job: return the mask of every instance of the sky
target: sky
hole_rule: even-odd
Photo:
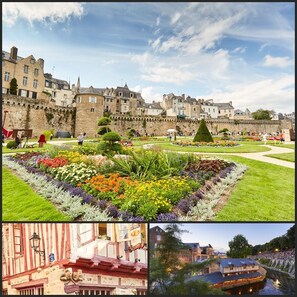
[[[236,235],[241,234],[248,240],[248,243],[254,246],[258,244],[264,244],[275,238],[286,234],[288,229],[289,229],[295,224],[291,223],[184,223],[180,225],[180,229],[190,231],[187,233],[183,233],[181,238],[184,243],[199,243],[202,247],[211,244],[214,249],[220,251],[229,251],[229,243]],[[158,226],[165,231],[166,223],[150,223],[150,228]]]
[[[289,2],[171,2],[49,2],[2,2],[2,49],[9,52],[12,46],[16,46],[21,57],[32,55],[37,59],[41,58],[45,60],[44,73],[52,73],[54,77],[76,83],[79,75],[82,87],[108,88],[127,85],[133,91],[140,92],[146,102],[162,101],[163,95],[171,93],[199,98],[212,99],[219,103],[232,101],[234,108],[243,110],[247,108],[252,112],[260,108],[272,110],[278,113],[291,113],[295,108],[295,66],[295,3]]]

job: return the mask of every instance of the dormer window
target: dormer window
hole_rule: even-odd
[[[133,93],[130,93],[130,98],[133,98]]]
[[[124,94],[121,92],[119,92],[119,96],[122,96]]]
[[[30,63],[33,64],[35,63],[35,59],[33,58],[31,58]]]

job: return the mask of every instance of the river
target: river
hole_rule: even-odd
[[[295,284],[295,280],[289,277],[287,274],[276,271],[270,269],[265,267],[267,271],[266,279],[264,281],[253,284],[231,289],[225,291],[229,294],[234,295],[242,295],[246,294],[255,295],[295,295],[296,291]]]

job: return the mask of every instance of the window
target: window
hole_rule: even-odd
[[[130,93],[130,98],[133,98],[133,93]]]
[[[52,91],[52,97],[55,98],[56,98],[56,91]]]
[[[34,79],[33,83],[33,87],[36,88],[37,88],[38,84],[38,80]]]
[[[45,82],[45,86],[48,87],[50,87],[50,82],[46,80]]]
[[[8,93],[8,89],[6,88],[2,88],[2,94],[7,94]]]
[[[122,96],[123,95],[122,92],[119,92],[119,96]]]
[[[89,98],[89,102],[92,103],[96,103],[97,102],[97,98],[95,97],[91,97],[91,95]]]
[[[29,67],[28,65],[24,65],[24,73],[28,73]]]
[[[95,112],[95,109],[93,108],[91,108],[91,112]]]
[[[92,224],[85,223],[87,224],[81,224],[77,227],[79,227],[78,231],[79,233],[80,241],[81,245],[82,245],[86,244],[92,240]]]
[[[79,295],[111,295],[113,289],[109,288],[99,288],[89,287],[91,288],[83,287],[85,288],[80,288]]]
[[[33,287],[22,289],[19,290],[21,296],[22,295],[44,295],[44,290],[43,286],[38,286],[40,287]]]
[[[5,72],[4,80],[7,81],[9,81],[10,73],[9,72]]]
[[[23,97],[27,97],[28,92],[25,90],[19,90],[19,96]]]
[[[26,86],[28,82],[28,77],[25,77],[24,75],[23,80],[23,85]]]
[[[16,224],[13,225],[13,229],[14,243],[14,251],[16,255],[21,255],[23,252],[22,234],[21,231],[21,225],[16,223]]]
[[[34,75],[37,76],[38,76],[39,70],[40,69],[36,68],[34,70]]]
[[[161,241],[161,235],[157,235],[156,237],[157,241]]]

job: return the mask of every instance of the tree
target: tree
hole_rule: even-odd
[[[16,78],[13,78],[10,82],[10,88],[9,90],[10,94],[15,95],[17,95],[17,92],[18,86]]]
[[[212,261],[206,261],[202,263],[192,263],[182,264],[179,259],[180,251],[186,247],[182,242],[180,237],[183,232],[188,232],[180,229],[179,224],[175,223],[171,223],[166,226],[165,231],[162,235],[162,239],[158,248],[150,247],[150,293],[154,295],[212,295],[219,293],[222,294],[223,291],[212,288],[207,282],[191,280],[191,276],[194,271],[198,271],[202,269]]]
[[[110,125],[111,121],[112,120],[108,117],[103,117],[99,119],[97,124],[99,127],[98,131],[97,129],[97,134],[102,135],[107,134],[105,133],[111,132],[111,129],[107,126]]]
[[[103,151],[103,154],[108,154],[113,155],[115,152],[120,153],[122,150],[122,145],[119,143],[117,143],[121,140],[121,136],[118,133],[114,132],[107,132],[109,133],[105,133],[102,137],[102,140],[98,145],[97,149]]]
[[[227,256],[233,258],[244,258],[252,254],[252,247],[248,242],[247,240],[243,235],[239,234],[240,235],[236,235],[229,243],[229,247],[230,249],[228,253],[227,251]]]
[[[212,136],[209,131],[206,125],[206,123],[204,119],[202,119],[200,125],[196,134],[194,138],[193,142],[214,142]]]
[[[271,120],[272,116],[271,118],[271,112],[268,110],[258,109],[257,111],[252,113],[253,118],[256,120]]]
[[[288,230],[286,234],[287,239],[288,237],[288,244],[289,246],[287,247],[292,248],[296,247],[295,246],[295,224],[289,229]]]

